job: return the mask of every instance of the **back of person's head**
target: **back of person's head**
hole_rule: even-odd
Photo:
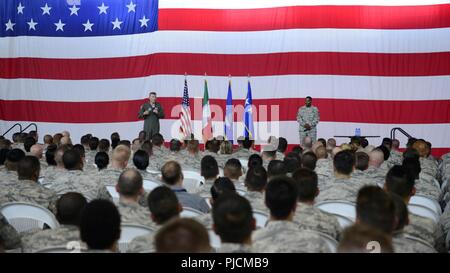
[[[322,144],[322,146],[326,148],[327,142],[324,138],[319,138],[316,140]]]
[[[278,160],[273,160],[269,162],[267,169],[267,174],[269,179],[276,176],[281,175],[286,175],[287,173],[287,169],[285,165],[284,161]]]
[[[7,153],[8,154],[10,150],[6,148],[2,148],[0,151],[0,165],[4,165],[7,157]]]
[[[233,148],[231,142],[227,141],[223,141],[220,145],[220,153],[223,154],[232,154],[233,150]]]
[[[415,141],[411,148],[413,148],[417,150],[421,158],[422,157],[427,157],[430,151],[429,147],[426,142],[425,140],[420,139],[416,141]]]
[[[312,152],[308,152],[304,154],[303,153],[302,160],[302,167],[307,168],[311,170],[314,170],[316,166],[317,160],[317,156]]]
[[[65,151],[62,158],[63,160],[64,167],[68,170],[81,170],[82,168],[82,164],[81,157],[78,151],[73,149],[72,149]]]
[[[271,216],[276,219],[281,220],[285,220],[291,215],[295,212],[296,207],[298,198],[298,192],[297,188],[292,179],[286,176],[277,176],[270,180],[266,187],[265,194],[265,205],[269,208]]]
[[[84,158],[85,156],[85,150],[84,146],[80,144],[76,144],[75,146],[74,144],[72,149],[78,151],[78,152],[80,156],[80,157]]]
[[[321,146],[317,147],[315,151],[315,155],[317,156],[317,159],[326,159],[328,157],[328,153],[325,146]]]
[[[152,144],[156,146],[160,146],[163,145],[164,141],[164,139],[162,135],[158,133],[157,133],[153,135],[151,139],[152,139]]]
[[[308,136],[304,138],[302,143],[303,147],[307,149],[311,149],[313,144],[312,138]]]
[[[257,154],[253,154],[249,157],[248,162],[247,168],[252,168],[258,166],[262,166],[263,164],[263,160],[261,156]]]
[[[253,217],[252,207],[247,199],[237,194],[222,194],[213,204],[212,212],[213,222],[213,228],[216,234],[218,234],[221,239],[222,243],[244,243],[251,238],[251,234],[255,227],[255,221]]]
[[[181,150],[182,143],[177,139],[172,139],[170,142],[170,151],[172,151],[176,152]]]
[[[24,147],[26,152],[30,152],[30,148],[35,144],[36,144],[36,139],[30,136],[29,136],[25,138],[24,143]]]
[[[253,140],[251,140],[251,139],[247,137],[243,140],[242,144],[243,148],[248,149],[250,149],[253,145]]]
[[[356,202],[356,217],[358,222],[378,229],[388,234],[392,233],[395,227],[395,207],[392,200],[384,190],[377,186],[365,186],[359,190]]]
[[[394,230],[397,231],[401,230],[406,226],[409,224],[409,215],[407,206],[403,200],[400,196],[394,193],[389,193],[389,196],[394,204],[395,209],[395,213],[396,223]]]
[[[149,156],[151,156],[153,153],[153,145],[150,140],[146,140],[141,144],[141,148],[139,149],[146,151]]]
[[[49,146],[48,144],[45,154],[46,161],[49,166],[56,166],[57,164],[55,158],[56,153],[57,149],[57,146],[54,144],[50,144]]]
[[[56,217],[59,223],[63,225],[74,225],[78,227],[80,226],[81,216],[83,210],[87,204],[87,200],[82,194],[75,192],[67,192],[58,199],[56,203]]]
[[[88,143],[89,147],[90,150],[92,151],[96,151],[99,145],[100,140],[96,137],[91,137],[93,138],[90,138]]]
[[[110,147],[110,141],[107,139],[101,139],[99,142],[98,147],[98,151],[101,152],[108,152]]]
[[[393,139],[392,142],[392,148],[394,149],[398,149],[400,145],[400,143],[398,139]]]
[[[391,236],[383,232],[378,229],[365,225],[361,224],[356,224],[351,226],[344,229],[341,235],[341,239],[338,246],[337,252],[340,253],[392,253],[394,252]]]
[[[57,149],[55,153],[55,161],[59,167],[64,165],[63,161],[63,157],[64,153],[72,148],[71,146],[67,145],[60,145]]]
[[[186,218],[181,218],[177,219],[174,219],[170,221],[159,230],[155,236],[155,244],[156,252],[161,253],[207,253],[211,251],[208,232],[205,227],[194,219]]]
[[[133,163],[136,167],[137,169],[142,170],[146,170],[149,165],[149,156],[147,152],[143,150],[138,150],[134,153],[133,158]]]
[[[211,179],[216,178],[219,174],[219,169],[218,164],[215,158],[209,155],[205,156],[201,159],[201,170],[200,174],[206,179]]]
[[[162,178],[163,182],[164,182],[169,185],[174,185],[181,181],[182,181],[183,178],[182,169],[179,163],[175,161],[168,161],[162,166],[161,170]]]
[[[218,153],[220,149],[221,142],[218,140],[214,138],[215,139],[210,140],[209,139],[205,145],[205,149],[209,151],[210,152],[214,153]]]
[[[389,192],[394,193],[405,199],[415,194],[415,187],[414,189],[415,180],[407,170],[401,166],[395,165],[390,169],[386,175],[385,184],[385,189]]]
[[[247,171],[245,179],[245,184],[249,191],[262,191],[265,189],[267,182],[268,178],[266,170],[261,166],[258,166],[251,168]]]
[[[100,170],[104,169],[108,166],[109,162],[109,155],[105,152],[97,152],[95,156],[95,163],[98,169]]]
[[[86,134],[87,135],[83,135],[80,139],[80,144],[84,146],[89,146],[89,141],[91,137],[90,135]]]
[[[180,215],[181,206],[178,199],[176,195],[170,188],[163,186],[159,186],[151,191],[147,197],[147,201],[149,209],[151,213],[153,221],[159,224],[163,224],[171,219],[176,217]]]
[[[143,180],[142,176],[137,170],[133,169],[130,169],[123,171],[119,177],[117,185],[117,190],[121,196],[130,197],[135,197],[141,195],[143,192]]]
[[[111,142],[115,141],[119,142],[117,141],[120,141],[120,136],[118,132],[113,132],[110,137]]]
[[[52,138],[53,138],[53,143],[57,145],[61,144],[60,143],[60,141],[63,136],[61,133],[57,133],[55,134],[54,134]]]
[[[116,246],[117,241],[120,239],[121,231],[121,217],[118,210],[114,204],[110,201],[102,199],[97,199],[88,203],[83,210],[81,218],[80,233],[81,240],[86,243],[89,249],[103,250],[112,249]]]
[[[186,147],[187,151],[191,152],[189,153],[193,153],[195,154],[199,152],[199,144],[198,140],[192,139],[190,140],[189,140]]]
[[[404,159],[409,158],[413,158],[419,160],[420,156],[417,150],[413,148],[407,148],[403,153],[403,157]]]
[[[388,159],[390,155],[390,151],[386,146],[380,145],[382,146],[379,146],[375,149],[381,150],[383,154],[383,157],[384,161],[388,160]]]
[[[0,139],[0,149],[9,149],[7,150],[11,149],[11,141],[7,139]],[[1,135],[0,137],[2,137]]]
[[[390,151],[392,148],[392,139],[390,138],[383,138],[381,145],[389,149]]]
[[[24,158],[19,161],[17,171],[19,180],[30,180],[37,181],[38,178],[40,173],[40,163],[38,159],[36,157],[32,156],[25,156]]]
[[[229,178],[225,177],[218,177],[214,182],[210,190],[212,199],[215,200],[221,195],[225,193],[235,193],[236,189],[234,184]]]
[[[355,169],[362,171],[364,171],[368,169],[369,163],[369,156],[367,153],[363,152],[356,152],[355,155]]]
[[[369,144],[368,140],[365,138],[361,138],[361,146],[362,148],[366,148]]]
[[[352,153],[348,151],[340,151],[334,156],[333,161],[334,168],[338,173],[346,175],[350,175],[352,173],[354,165],[354,157]]]
[[[419,175],[421,171],[421,167],[419,159],[415,158],[405,158],[402,163],[402,167],[407,171],[408,171],[411,177],[415,179],[419,179]]]
[[[236,158],[232,158],[226,161],[224,168],[224,176],[228,177],[228,178],[236,180],[239,179],[240,176],[242,176],[242,166],[241,162],[237,159]]]
[[[14,143],[18,143],[19,142],[20,132],[15,132],[17,133],[13,133],[12,138],[12,139]]]
[[[283,160],[284,164],[286,168],[287,173],[293,173],[293,172],[301,167],[301,160],[299,156],[297,154],[290,152]]]
[[[26,155],[25,156],[25,152],[20,149],[11,149],[7,154],[5,164],[8,169],[8,170],[15,171],[17,170],[17,168],[19,161],[23,159]]]
[[[125,145],[122,144],[117,146],[116,147],[113,152],[112,158],[112,162],[113,161],[123,164],[129,163],[128,162],[131,155],[131,151],[129,147]]]
[[[413,137],[410,138],[409,137],[406,145],[407,148],[412,148],[413,144],[417,141],[417,139]]]
[[[294,172],[292,176],[293,179],[298,191],[298,200],[301,202],[312,202],[319,193],[318,184],[318,178],[317,174],[313,171],[309,169],[305,168],[301,168]]]
[[[279,137],[278,140],[278,151],[282,153],[285,153],[287,149],[288,143],[286,139],[287,138],[281,137]]]

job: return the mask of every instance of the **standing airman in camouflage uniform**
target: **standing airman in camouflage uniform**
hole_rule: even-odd
[[[315,142],[317,138],[317,129],[316,127],[320,119],[320,116],[318,108],[312,105],[312,98],[308,96],[305,101],[305,106],[300,107],[297,114],[297,121],[299,124],[299,130],[300,144],[302,144],[305,137],[310,136],[313,142]]]

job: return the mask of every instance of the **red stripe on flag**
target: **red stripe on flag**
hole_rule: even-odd
[[[381,101],[338,99],[314,99],[314,104],[319,108],[321,121],[400,124],[441,123],[450,123],[450,100],[414,101]],[[61,102],[39,101],[0,101],[0,119],[13,121],[18,120],[27,121],[73,123],[100,123],[137,121],[138,110],[145,99],[141,100],[104,102]],[[288,98],[284,99],[252,99],[259,114],[254,113],[254,118],[258,114],[258,121],[274,120],[274,114],[270,111],[272,105],[279,105],[279,120],[284,121],[296,120],[297,109],[304,104],[304,98]],[[224,121],[226,100],[210,99],[211,110],[213,120]],[[159,100],[166,112],[166,118],[179,119],[179,112],[175,111],[174,116],[170,117],[171,109],[176,106],[180,107],[179,98],[173,97],[160,97]],[[193,113],[192,120],[202,120],[202,98],[190,100]],[[214,105],[219,105],[223,112],[223,116],[216,115]],[[244,99],[234,100],[235,106],[241,103],[242,114]],[[261,109],[266,105],[268,110],[267,116],[262,115]],[[235,121],[241,121],[243,117],[235,114]]]
[[[257,31],[302,28],[340,28],[363,29],[418,29],[450,27],[450,4],[440,5],[410,6],[310,6],[298,6],[252,9],[159,9],[158,24],[159,30],[187,30],[210,31]]]
[[[249,74],[253,76],[285,75],[294,74],[329,75],[399,76],[419,76],[450,75],[450,52],[422,53],[364,53],[320,52],[293,52],[291,53],[247,54],[228,55],[224,54],[159,53],[145,56],[95,59],[56,59],[34,58],[6,58],[0,59],[0,78],[28,78],[72,80],[108,79],[142,77],[151,75],[166,74],[179,74],[202,75],[207,74],[213,76],[245,76]]]

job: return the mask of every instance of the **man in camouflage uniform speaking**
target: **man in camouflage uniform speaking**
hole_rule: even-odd
[[[312,97],[308,96],[305,101],[305,106],[300,107],[297,114],[297,120],[299,124],[299,130],[300,144],[302,144],[305,137],[310,136],[313,142],[315,142],[317,138],[317,131],[316,127],[320,119],[319,111],[317,107],[312,106]]]

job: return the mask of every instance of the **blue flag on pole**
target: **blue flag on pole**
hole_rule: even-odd
[[[254,134],[253,120],[252,113],[252,98],[250,81],[248,81],[248,89],[247,96],[245,101],[244,118],[244,137],[247,137],[251,139],[255,139]]]
[[[233,109],[232,98],[231,79],[229,82],[226,104],[225,126],[224,130],[225,132],[226,139],[232,143],[234,138],[233,131]]]

